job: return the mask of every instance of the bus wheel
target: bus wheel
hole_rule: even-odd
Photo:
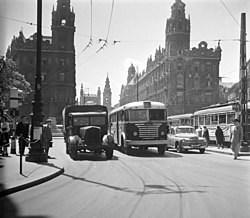
[[[165,146],[158,146],[158,152],[160,155],[164,155],[165,151],[166,147],[165,149]]]
[[[176,148],[178,153],[182,153],[183,151],[182,146],[178,143],[177,142]]]
[[[204,147],[203,149],[200,149],[200,153],[203,154],[205,151]]]

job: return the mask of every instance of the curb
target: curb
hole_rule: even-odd
[[[233,153],[228,151],[223,151],[217,150],[206,148],[206,151],[211,152],[224,154],[229,155],[233,155]],[[249,152],[243,153],[245,152],[239,152],[239,156],[250,156],[250,153]]]
[[[7,195],[12,194],[16,192],[24,190],[32,187],[43,183],[48,181],[64,173],[64,168],[63,166],[60,170],[47,176],[41,178],[30,182],[25,184],[24,184],[14,187],[0,191],[0,197],[3,197]]]

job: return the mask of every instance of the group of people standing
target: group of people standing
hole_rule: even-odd
[[[20,120],[17,124],[15,130],[15,137],[18,137],[19,151],[20,156],[25,154],[25,148],[29,146],[30,141],[29,140],[30,126],[28,122],[28,117],[22,115]],[[0,120],[0,154],[1,152],[3,156],[8,156],[8,147],[10,147],[10,142],[9,140],[11,135],[10,132],[10,125],[7,121],[7,119],[4,115]],[[51,121],[52,120],[48,119],[46,121],[46,125],[44,125],[42,130],[41,141],[45,149],[45,152],[49,159],[49,148],[52,147],[52,136],[51,125]]]
[[[230,132],[230,147],[236,160],[239,155],[240,147],[243,140],[243,129],[240,123],[239,119],[234,119],[236,120],[233,120],[234,125]],[[223,131],[220,126],[217,126],[215,133],[217,147],[218,149],[222,148],[223,149],[224,148],[225,138]],[[198,135],[201,137],[207,138],[206,139],[209,144],[210,141],[209,132],[205,125],[204,127],[203,125],[203,130],[201,126],[197,131]]]

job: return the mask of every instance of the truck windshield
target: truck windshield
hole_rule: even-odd
[[[106,120],[105,117],[98,116],[92,117],[82,117],[78,116],[73,118],[73,125],[76,126],[82,126],[95,125],[93,126],[97,125],[97,126],[101,125],[105,125]]]

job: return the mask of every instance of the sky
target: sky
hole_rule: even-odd
[[[119,97],[122,85],[126,84],[128,69],[132,62],[138,72],[141,72],[146,69],[147,60],[150,56],[154,57],[156,49],[165,47],[165,33],[166,21],[171,15],[171,7],[176,0],[92,0],[92,11],[91,8],[91,0],[70,0],[75,14],[75,25],[76,29],[75,36],[76,64],[76,87],[77,97],[79,97],[81,84],[83,83],[84,93],[96,94],[99,86],[103,92],[107,75],[109,77],[112,94],[112,105],[119,103]],[[241,13],[246,13],[246,32],[249,33],[250,15],[250,0],[182,0],[186,5],[186,19],[190,15],[191,24],[190,49],[194,47],[198,47],[199,42],[204,41],[208,42],[208,48],[215,48],[220,40],[222,52],[222,56],[220,64],[220,76],[223,77],[223,82],[239,82],[240,38]],[[37,29],[36,25],[37,21],[37,0],[0,0],[0,55],[5,56],[8,45],[10,45],[13,36],[18,36],[21,29],[26,38],[35,33]],[[51,36],[52,10],[54,5],[56,9],[57,0],[42,0],[42,35]],[[250,37],[247,33],[247,60],[249,60],[250,44]],[[107,39],[108,44],[104,48],[97,52],[103,45],[103,42],[98,39]],[[86,48],[92,35],[93,42],[92,45]]]

